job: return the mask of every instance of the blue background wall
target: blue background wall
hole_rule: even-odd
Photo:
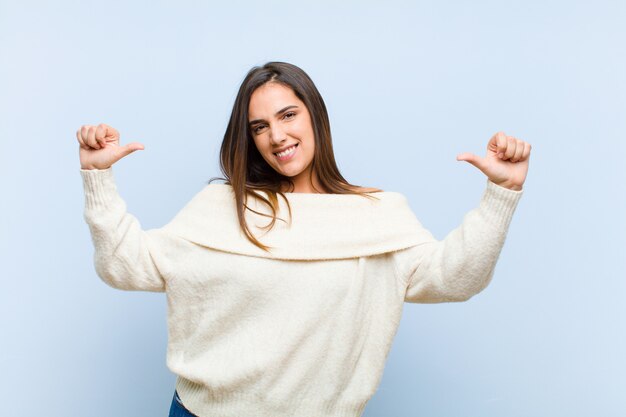
[[[365,416],[626,416],[625,307],[626,204],[624,156],[626,152],[626,7],[624,1],[547,1],[317,2],[166,2],[162,1],[42,2],[4,0],[0,2],[0,172],[1,190],[0,389],[4,396],[2,415],[39,416],[167,416],[176,378],[166,367],[166,304],[164,294],[116,291],[98,279],[92,263],[93,249],[83,217],[83,197],[75,132],[83,124],[109,123],[122,133],[122,142],[140,141],[146,148],[119,161],[114,168],[121,196],[146,229],[164,225],[218,171],[218,150],[238,86],[249,69],[270,60],[290,61],[309,73],[324,97],[330,113],[337,159],[343,174],[353,183],[405,193],[420,221],[440,239],[460,224],[464,214],[477,205],[485,185],[484,175],[470,164],[454,159],[463,151],[484,155],[488,139],[500,129],[533,145],[528,178],[490,287],[467,302],[430,305],[407,304],[379,389],[365,411]]]

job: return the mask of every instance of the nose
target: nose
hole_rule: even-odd
[[[274,144],[278,144],[282,142],[286,139],[286,136],[284,131],[279,124],[275,124],[272,126],[270,126],[270,139],[273,145]]]

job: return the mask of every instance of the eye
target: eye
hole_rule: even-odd
[[[284,114],[283,118],[290,119],[292,119],[296,114],[296,113],[292,111]],[[256,134],[263,128],[266,126],[264,125],[258,125],[251,129]]]

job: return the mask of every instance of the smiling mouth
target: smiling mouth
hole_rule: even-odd
[[[295,152],[296,148],[297,148],[298,144],[296,143],[285,150],[281,152],[276,153],[272,153],[280,159],[288,157]],[[279,153],[281,154],[279,157]]]

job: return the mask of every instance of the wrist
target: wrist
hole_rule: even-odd
[[[81,165],[80,169],[83,170],[105,170],[110,168],[112,166],[104,167],[97,167],[90,165],[84,165],[86,166]]]
[[[523,189],[521,185],[513,183],[510,183],[506,181],[498,182],[496,182],[490,179],[490,181],[497,185],[510,190],[516,191],[520,191]]]

